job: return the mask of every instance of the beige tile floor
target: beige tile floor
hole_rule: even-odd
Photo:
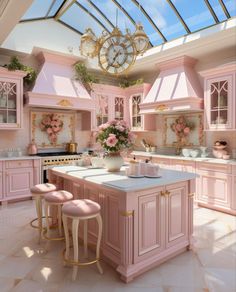
[[[184,253],[153,269],[128,284],[121,282],[117,273],[103,261],[104,274],[100,275],[94,266],[79,269],[78,279],[74,282],[71,281],[71,268],[63,267],[61,258],[62,242],[54,242],[47,245],[45,241],[39,246],[37,242],[37,232],[29,226],[29,221],[35,217],[35,210],[33,201],[25,201],[0,207],[0,292],[8,291],[21,292],[53,292],[72,291],[91,292],[97,291],[108,292],[126,291],[133,292],[175,292],[210,291],[223,292],[236,291],[236,217],[203,208],[195,207],[194,214],[194,234],[195,242],[192,250]]]

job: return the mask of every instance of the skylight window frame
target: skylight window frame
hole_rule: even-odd
[[[153,27],[158,33],[163,40],[163,43],[166,43],[167,41],[166,37],[163,34],[157,26],[149,15],[140,3],[136,0],[131,0],[140,10],[148,20]]]
[[[120,10],[120,11],[126,15],[134,25],[135,27],[137,23],[136,22],[132,17],[122,5],[115,0],[111,0]],[[152,48],[153,46],[153,45],[149,39],[149,43]]]
[[[223,0],[218,0],[222,8],[223,12],[224,12],[226,17],[227,17],[227,19],[231,18],[231,16]]]
[[[191,31],[184,20],[179,12],[171,0],[166,0],[170,6],[173,10],[176,15],[180,21],[187,33],[190,34],[191,32]]]
[[[88,9],[82,5],[82,4],[76,1],[75,1],[74,5],[75,4],[86,13],[91,17],[105,30],[109,33],[111,32],[96,16],[92,13],[88,11]]]
[[[218,24],[220,22],[213,8],[208,0],[204,0],[205,3],[213,18],[216,24]]]

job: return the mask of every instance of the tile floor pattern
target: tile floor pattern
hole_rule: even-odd
[[[50,242],[49,251],[45,252],[45,241],[41,245],[37,245],[37,231],[29,226],[29,221],[35,217],[34,201],[25,201],[0,207],[0,291],[29,292],[68,292],[79,291],[84,292],[89,291],[116,292],[121,291],[128,292],[193,292],[207,291],[222,292],[236,291],[236,217],[207,209],[195,207],[194,216],[194,234],[195,242],[192,250],[184,253],[153,269],[128,284],[121,282],[115,270],[103,262],[104,274],[100,275],[97,271],[96,266],[84,267],[79,268],[78,278],[75,282],[71,281],[71,268],[63,267],[61,258],[62,242]]]

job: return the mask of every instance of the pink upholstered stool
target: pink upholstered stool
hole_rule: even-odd
[[[75,280],[77,275],[78,267],[80,265],[85,265],[96,264],[99,271],[102,275],[103,271],[99,263],[100,253],[100,246],[102,234],[102,219],[100,213],[100,205],[97,203],[88,199],[81,200],[75,200],[65,203],[62,208],[62,216],[64,228],[66,244],[66,249],[64,259],[65,263],[72,264],[73,266],[73,270],[72,279]],[[97,220],[98,226],[98,234],[96,250],[96,259],[92,261],[88,262],[80,262],[78,255],[78,231],[80,219],[84,221],[84,252],[87,257],[87,220],[93,218]],[[72,219],[72,234],[74,255],[74,259],[72,260],[69,259],[70,244],[69,239],[69,235],[67,222],[67,218]]]
[[[62,234],[62,227],[61,212],[61,208],[63,204],[73,199],[73,195],[69,192],[62,190],[57,190],[59,191],[54,191],[49,193],[46,195],[45,196],[45,210],[46,224],[47,228],[45,232],[44,233],[44,237],[49,240],[60,240],[64,239],[64,236]],[[48,216],[49,210],[49,206],[55,206],[57,207],[58,225],[59,233],[60,237],[50,237],[48,236],[50,227],[49,222],[49,214]]]
[[[38,184],[31,188],[31,193],[33,197],[35,197],[36,210],[37,214],[37,218],[33,219],[30,223],[33,228],[37,228],[39,231],[39,243],[42,236],[42,228],[43,230],[42,222],[42,218],[44,218],[42,215],[42,200],[46,194],[51,193],[49,192],[54,191],[56,190],[56,186],[54,184],[46,183],[44,184]],[[36,221],[38,221],[38,225],[35,225],[32,223]]]

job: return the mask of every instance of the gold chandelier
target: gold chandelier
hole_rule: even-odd
[[[148,49],[149,43],[149,39],[145,32],[141,23],[136,24],[136,30],[132,35],[129,29],[126,29],[126,33],[124,35],[117,26],[116,26],[111,33],[106,32],[108,31],[103,31],[101,36],[98,39],[91,28],[86,29],[85,33],[81,37],[80,50],[82,55],[91,58],[98,57],[98,63],[102,70],[110,74],[114,75],[118,75],[123,73],[129,69],[131,65],[135,62],[137,55],[141,55]]]

